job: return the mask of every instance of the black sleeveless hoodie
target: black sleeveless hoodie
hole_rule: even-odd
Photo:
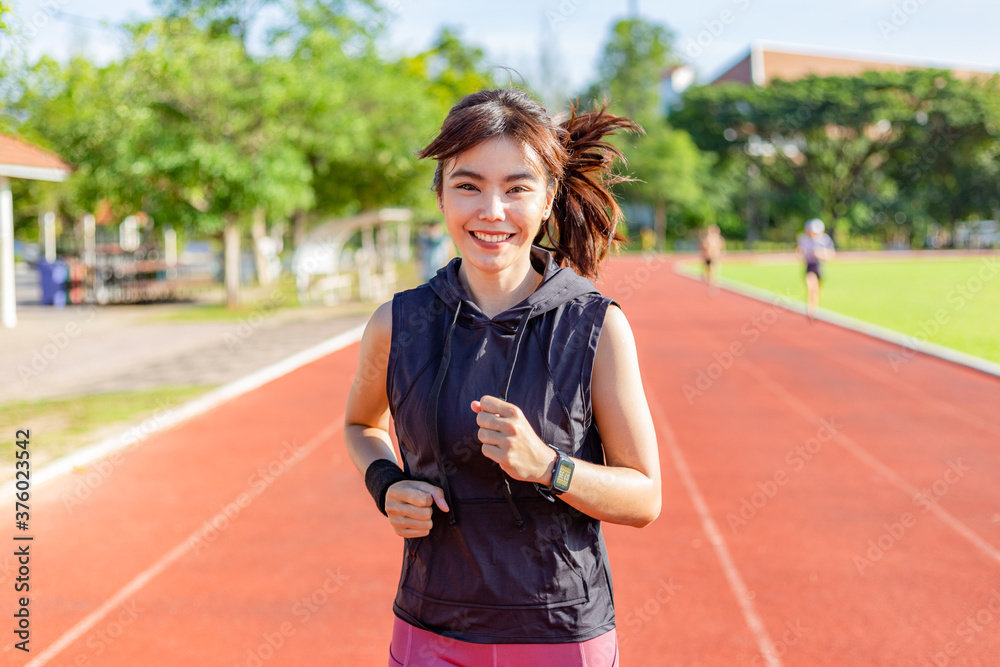
[[[575,458],[604,464],[602,444],[591,414],[590,388],[594,357],[606,310],[612,302],[571,269],[559,268],[547,251],[533,246],[530,261],[544,279],[536,291],[520,303],[490,319],[469,299],[458,277],[459,258],[442,268],[428,284],[394,295],[392,311],[392,341],[387,374],[387,393],[406,472],[412,477],[444,488],[451,512],[434,509],[433,528],[427,537],[405,540],[404,562],[393,610],[398,617],[422,629],[459,640],[478,643],[559,643],[585,641],[615,628],[610,572],[599,522],[562,502],[546,500],[532,484],[513,480],[481,453],[475,414],[469,404],[487,394],[501,397],[518,406],[542,440]]]

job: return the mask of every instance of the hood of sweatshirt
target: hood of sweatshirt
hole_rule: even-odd
[[[456,258],[440,269],[428,284],[451,311],[460,310],[462,321],[471,326],[494,326],[509,332],[514,332],[526,314],[530,318],[539,316],[585,294],[600,294],[592,282],[568,268],[559,267],[550,252],[538,246],[532,246],[530,258],[533,268],[544,277],[535,291],[519,303],[492,318],[487,317],[469,297],[459,277],[461,258]]]

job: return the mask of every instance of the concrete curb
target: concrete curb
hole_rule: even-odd
[[[165,430],[206,412],[232,399],[256,389],[301,367],[359,341],[366,325],[359,325],[237,380],[219,387],[201,396],[172,409],[168,409],[101,441],[83,447],[52,461],[36,471],[32,471],[31,487],[35,489],[39,485],[144,440],[154,433]],[[0,487],[0,499],[12,496],[15,491],[15,480],[11,480]]]
[[[878,339],[897,345],[901,348],[899,354],[919,353],[949,361],[995,377],[1000,378],[1000,364],[996,363],[889,329],[828,310],[820,308],[816,314],[816,319]],[[807,310],[805,304],[744,283],[723,277],[719,282],[719,287],[728,291],[805,315]],[[697,282],[702,282],[700,278],[683,272],[676,263],[673,271],[678,275]]]

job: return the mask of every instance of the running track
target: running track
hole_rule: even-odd
[[[662,515],[646,530],[605,526],[616,587],[622,665],[1000,665],[1000,382],[993,377],[921,355],[892,367],[891,345],[734,294],[707,295],[703,285],[675,274],[665,260],[618,260],[606,270],[603,290],[619,299],[635,330],[645,382],[659,436],[664,485]],[[4,620],[0,665],[135,666],[385,665],[401,545],[376,510],[343,450],[341,430],[345,399],[357,363],[355,344],[122,452],[117,459],[37,487],[32,498],[30,655],[13,649],[16,568],[10,546],[0,557],[0,611]],[[6,544],[13,544],[13,500],[5,498]]]

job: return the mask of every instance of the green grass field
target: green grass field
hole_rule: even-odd
[[[97,394],[67,398],[7,402],[0,413],[0,429],[12,433],[25,424],[31,424],[31,451],[32,467],[37,468],[52,460],[83,446],[120,433],[131,425],[138,425],[145,419],[154,417],[212,389],[210,386],[172,386],[138,391]],[[7,447],[0,454],[0,483],[14,477],[15,448]]]
[[[1000,363],[1000,254],[978,257],[859,261],[837,260],[824,264],[821,307],[894,330],[910,336]],[[723,277],[771,291],[799,301],[806,301],[802,265],[797,262],[758,264],[729,261],[722,264]]]

